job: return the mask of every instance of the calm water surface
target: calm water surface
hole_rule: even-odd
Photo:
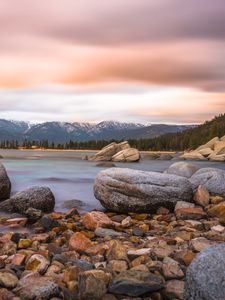
[[[95,208],[100,210],[101,206],[95,198],[93,194],[93,182],[97,173],[104,168],[96,167],[96,162],[89,162],[81,158],[90,153],[80,152],[72,152],[40,151],[32,151],[26,150],[22,151],[14,150],[1,150],[0,154],[5,158],[1,160],[5,166],[12,183],[12,194],[32,186],[43,185],[51,188],[56,198],[56,209],[61,211],[66,210],[65,204],[69,200],[73,200],[74,199],[83,201],[80,207],[80,211],[87,211]],[[175,161],[158,161],[143,159],[138,163],[117,163],[115,166],[150,171],[155,171],[162,172],[171,165]],[[199,162],[192,162],[201,167],[217,167],[225,170],[225,163]]]

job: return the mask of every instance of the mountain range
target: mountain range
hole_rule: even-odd
[[[186,129],[193,128],[195,125],[173,125],[159,124],[145,125],[137,123],[127,123],[112,121],[104,121],[96,124],[75,122],[71,123],[65,122],[46,122],[37,124],[33,124],[29,122],[7,120],[3,119],[0,119],[0,140],[16,140],[21,141],[25,139],[30,140],[48,140],[52,142],[64,143],[70,140],[84,141],[93,140],[108,140],[115,139],[117,140],[130,139],[153,138],[168,133],[173,133],[180,132]]]

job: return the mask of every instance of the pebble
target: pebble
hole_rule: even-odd
[[[118,214],[110,212],[90,212],[81,217],[75,208],[66,213],[56,212],[44,215],[38,211],[31,211],[25,215],[29,221],[24,227],[13,228],[14,233],[8,232],[0,234],[0,271],[2,278],[0,282],[0,298],[17,300],[24,299],[31,300],[35,299],[50,300],[69,299],[92,300],[142,300],[174,300],[183,299],[184,283],[187,269],[199,252],[211,246],[225,241],[225,226],[223,226],[223,219],[225,215],[225,201],[221,196],[219,200],[214,196],[210,196],[210,202],[205,206],[199,202],[197,207],[194,203],[179,201],[176,206],[176,210],[173,214],[163,207],[158,209],[156,214],[135,213],[123,214]],[[6,221],[10,219],[17,219],[12,217],[0,219],[0,224],[8,224],[15,221]]]
[[[122,235],[122,233],[120,232],[118,232],[112,229],[102,228],[97,228],[95,231],[95,235],[99,237],[108,237],[106,236],[113,237],[118,237]]]
[[[194,195],[194,200],[197,205],[201,205],[201,206],[205,207],[209,204],[210,198],[209,192],[208,192],[207,188],[201,185],[199,185]]]
[[[18,278],[13,274],[10,272],[5,271],[4,273],[4,271],[0,271],[0,286],[5,288],[9,288],[10,289],[15,288],[18,282]]]
[[[50,263],[45,257],[39,254],[33,254],[29,259],[26,265],[26,270],[32,271],[33,272],[37,272],[41,274],[44,274],[48,267]]]
[[[92,247],[93,244],[90,239],[86,237],[83,233],[77,232],[73,234],[72,235],[69,241],[69,247],[73,250],[80,252],[83,252],[89,248]]]
[[[84,225],[86,229],[90,230],[94,230],[99,227],[104,228],[110,228],[114,227],[114,223],[107,215],[102,212],[94,211],[87,213],[83,216],[82,220],[82,224]]]

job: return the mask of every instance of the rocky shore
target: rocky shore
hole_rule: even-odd
[[[223,283],[225,279],[224,271],[225,245],[225,194],[224,185],[225,171],[209,168],[200,169],[184,162],[178,162],[171,166],[164,174],[115,168],[107,169],[99,173],[94,184],[94,192],[96,196],[105,207],[105,211],[92,211],[82,215],[74,208],[65,213],[53,211],[55,202],[53,193],[47,187],[35,187],[16,194],[9,199],[11,184],[4,167],[0,167],[0,198],[3,190],[0,209],[11,214],[0,217],[0,299],[27,300],[55,300],[59,299],[74,300],[114,300],[118,299],[173,300],[178,299],[193,300],[224,299],[225,289]]]

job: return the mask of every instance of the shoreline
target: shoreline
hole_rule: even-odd
[[[101,149],[92,150],[90,149],[84,150],[86,149],[49,149],[51,148],[45,149],[41,148],[33,149],[10,149],[0,148],[0,152],[2,150],[8,150],[25,151],[34,151],[53,152],[82,152],[80,153],[89,152],[97,152],[101,150]],[[146,150],[144,151],[138,151],[142,154],[160,153],[170,154],[169,153],[173,154],[177,153],[181,153],[184,151],[158,151]]]

